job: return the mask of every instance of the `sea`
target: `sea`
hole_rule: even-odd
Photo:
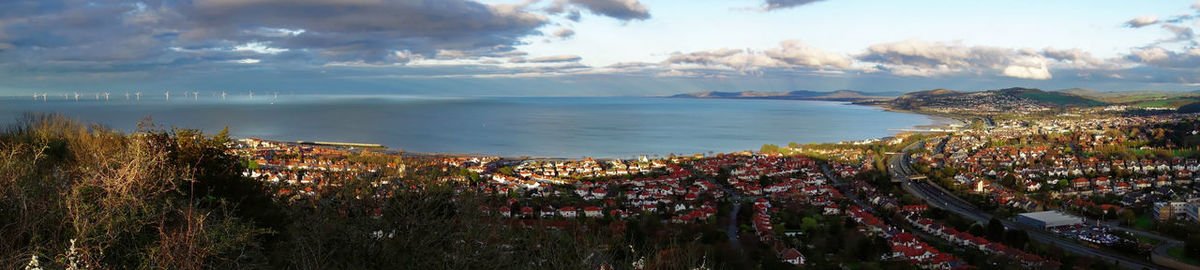
[[[249,137],[285,141],[327,141],[383,144],[390,149],[410,152],[474,154],[555,158],[629,158],[674,154],[719,153],[758,149],[765,144],[832,142],[878,138],[896,134],[897,130],[945,123],[947,119],[923,115],[888,111],[880,108],[837,102],[784,100],[686,99],[643,97],[488,97],[454,98],[383,95],[243,95],[222,97],[213,94],[187,95],[174,93],[169,99],[162,95],[135,97],[81,95],[77,101],[74,96],[51,96],[34,101],[33,96],[0,98],[0,125],[11,125],[24,113],[59,113],[83,122],[94,123],[129,132],[135,132],[139,121],[148,118],[160,126],[199,129],[212,134],[228,127],[231,135],[240,138]]]

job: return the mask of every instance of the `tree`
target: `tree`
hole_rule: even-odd
[[[780,147],[774,144],[765,144],[761,147],[760,152],[763,153],[781,153],[781,151]]]
[[[998,242],[1002,240],[1005,232],[1005,228],[1003,224],[998,219],[993,217],[994,218],[990,219],[987,225],[987,232],[986,238],[994,242]]]
[[[866,262],[879,260],[880,251],[877,247],[874,242],[868,238],[864,237],[858,239],[854,246],[856,249],[855,256],[860,260]]]
[[[1009,246],[1014,248],[1023,249],[1028,241],[1029,236],[1027,232],[1023,230],[1016,229],[1014,230],[1009,230],[1005,232],[1005,236],[1004,243]]]
[[[811,217],[803,217],[802,222],[801,229],[807,232],[807,231],[811,231],[813,229],[818,227],[817,220]]]
[[[1126,209],[1119,212],[1119,216],[1122,224],[1128,226],[1132,226],[1136,222],[1137,216],[1135,212],[1134,214],[1134,211],[1130,209]]]
[[[977,223],[976,224],[972,224],[968,230],[967,231],[969,234],[977,236],[981,235],[985,235],[985,228]]]
[[[1192,258],[1200,258],[1200,235],[1190,235],[1185,242],[1185,256]]]
[[[1003,177],[1002,182],[1006,187],[1017,189],[1018,185],[1016,177],[1012,174],[1008,174]]]

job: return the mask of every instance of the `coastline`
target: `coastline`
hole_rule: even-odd
[[[965,119],[965,117],[958,115],[941,114],[899,109],[880,104],[854,104],[854,105],[875,107],[883,109],[885,111],[903,113],[922,115],[926,116],[933,120],[935,123],[928,125],[923,125],[929,127],[940,127],[945,128],[955,124],[963,126],[969,125],[969,121]],[[924,127],[922,126],[917,126],[917,128]]]

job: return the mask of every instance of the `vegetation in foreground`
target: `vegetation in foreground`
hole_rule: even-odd
[[[154,269],[236,269],[259,268],[307,269],[398,269],[474,269],[525,268],[580,269],[607,256],[599,246],[599,235],[535,228],[519,228],[488,222],[485,215],[474,213],[470,196],[453,196],[453,191],[433,185],[423,186],[423,192],[398,191],[393,197],[355,199],[355,184],[347,184],[343,195],[315,201],[290,202],[275,200],[263,183],[241,176],[241,161],[225,153],[226,135],[202,136],[196,130],[160,128],[148,123],[140,125],[139,132],[131,135],[98,126],[87,126],[59,116],[29,115],[0,135],[0,240],[0,268],[17,269],[34,264],[47,269],[88,268]],[[382,209],[382,215],[368,215],[368,209]]]

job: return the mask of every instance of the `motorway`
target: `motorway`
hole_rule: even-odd
[[[985,224],[990,221],[992,215],[977,208],[927,180],[915,181],[910,181],[909,177],[916,174],[909,165],[910,161],[907,153],[914,150],[925,142],[919,141],[908,145],[898,154],[891,157],[888,162],[889,170],[893,179],[903,180],[903,186],[905,190],[926,201],[932,206],[944,209],[978,222]],[[1147,262],[1144,258],[1138,259],[1081,244],[1075,241],[1053,235],[1039,228],[1035,228],[1007,220],[1000,219],[1004,226],[1009,229],[1018,229],[1026,231],[1032,240],[1048,245],[1060,247],[1067,251],[1078,255],[1094,257],[1117,263],[1123,268],[1134,269],[1168,269],[1161,266]]]

